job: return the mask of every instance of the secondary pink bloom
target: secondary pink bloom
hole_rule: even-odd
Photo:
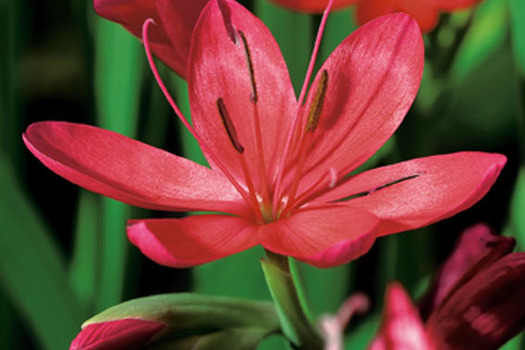
[[[200,13],[208,0],[179,0],[175,1],[165,0],[94,0],[94,8],[99,15],[110,20],[121,24],[134,35],[141,38],[142,25],[146,19],[152,18],[157,25],[153,28],[150,37],[152,50],[156,55],[182,77],[186,77],[187,58],[189,53],[191,34]]]
[[[162,323],[158,322],[132,318],[118,320],[98,323],[93,323],[86,326],[81,331],[71,343],[70,350],[136,350],[141,349],[151,341],[153,337],[163,330],[166,325]]]
[[[410,0],[360,0],[357,6],[357,18],[359,23],[364,23],[376,17],[390,13],[397,12],[405,12],[414,17],[420,26],[423,32],[427,32],[431,30],[437,25],[439,18],[440,12],[452,12],[458,10],[465,9],[478,3],[482,0],[420,0],[416,1]]]
[[[466,231],[455,251],[442,267],[435,280],[434,285],[424,302],[420,311],[423,316],[423,322],[407,294],[399,284],[393,283],[387,291],[386,302],[380,333],[371,345],[370,350],[399,350],[403,349],[434,350],[446,349],[455,350],[465,350],[472,349],[489,350],[496,349],[525,328],[525,253],[510,253],[515,243],[513,239],[492,235],[486,226],[478,225]]]
[[[168,266],[183,267],[206,263],[258,245],[279,254],[290,256],[319,267],[336,266],[357,258],[369,250],[376,237],[421,227],[453,215],[472,206],[487,192],[496,179],[506,160],[503,155],[474,152],[465,152],[421,158],[375,169],[353,176],[347,176],[380,148],[401,123],[417,92],[423,69],[423,43],[418,25],[407,15],[399,14],[382,17],[360,28],[341,43],[320,69],[304,104],[296,99],[285,63],[277,44],[263,23],[233,0],[213,0],[206,6],[194,30],[188,68],[188,87],[195,133],[212,169],[112,132],[87,125],[58,122],[44,122],[31,125],[23,136],[29,150],[56,173],[85,188],[136,206],[166,211],[212,211],[217,213],[174,219],[133,220],[128,224],[128,237],[151,259]]]
[[[439,18],[440,12],[452,12],[456,10],[466,9],[480,2],[482,0],[382,0],[335,0],[334,7],[341,8],[355,3],[357,7],[357,19],[360,24],[363,24],[374,18],[384,15],[397,12],[404,12],[410,14],[418,23],[423,31],[427,32],[431,30],[437,25]],[[294,10],[308,12],[319,13],[323,11],[329,0],[272,0],[280,5]]]
[[[270,0],[282,6],[293,10],[306,12],[313,13],[320,13],[324,11],[328,4],[329,0]],[[333,7],[335,9],[344,8],[351,4],[355,3],[360,0],[334,0]]]

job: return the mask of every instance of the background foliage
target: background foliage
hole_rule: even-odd
[[[164,216],[172,214],[139,210],[80,189],[46,170],[23,146],[20,135],[31,122],[46,120],[64,120],[98,125],[202,162],[203,158],[195,143],[176,121],[146,66],[144,52],[139,42],[119,26],[96,17],[90,1],[38,0],[0,0],[0,154],[0,325],[0,349],[65,349],[78,331],[82,321],[91,315],[123,300],[160,293],[183,291],[269,300],[259,260],[263,253],[259,247],[194,269],[177,270],[161,267],[145,259],[125,238],[125,221],[129,218]],[[479,7],[451,15],[443,15],[438,28],[426,36],[426,68],[418,98],[395,137],[366,166],[387,164],[417,156],[464,150],[479,150],[504,153],[510,160],[490,193],[472,209],[431,227],[380,239],[370,253],[349,265],[321,271],[298,263],[294,265],[306,285],[306,293],[314,317],[336,310],[346,296],[358,290],[364,291],[371,296],[374,306],[371,316],[353,321],[349,329],[349,345],[354,349],[364,348],[374,332],[386,283],[397,278],[416,296],[434,269],[448,254],[457,235],[467,226],[482,221],[489,223],[497,232],[516,236],[520,250],[525,249],[525,113],[525,2],[518,0],[485,0]],[[300,88],[320,18],[279,9],[264,0],[242,2],[259,15],[277,38],[289,67],[295,88]],[[331,14],[323,43],[320,62],[356,27],[349,9]],[[179,104],[189,115],[185,82],[161,67]],[[284,348],[281,339],[275,337],[263,342],[261,349]],[[520,349],[519,339],[515,339],[506,348]]]

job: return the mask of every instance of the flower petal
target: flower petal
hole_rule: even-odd
[[[207,0],[177,0],[177,4],[164,0],[94,0],[94,8],[99,15],[110,20],[121,24],[134,35],[141,39],[142,25],[146,19],[152,18],[157,25],[152,27],[149,37],[151,41],[152,50],[157,56],[181,76],[185,77],[192,30],[199,15]]]
[[[155,48],[155,44],[153,41],[153,52],[173,69],[181,76],[185,78],[187,74],[187,65],[192,34],[198,18],[202,10],[209,0],[179,0],[175,1],[169,0],[155,0],[155,4],[160,18],[162,26],[171,44],[172,51],[168,53],[168,58]]]
[[[270,224],[260,226],[259,233],[260,244],[269,250],[282,255],[291,256],[314,266],[322,268],[337,266],[346,263],[363,255],[370,249],[375,239],[375,229],[379,220],[373,215],[365,211],[358,209],[332,205],[318,208],[306,208],[293,213],[290,217],[280,219]]]
[[[72,342],[69,350],[135,350],[142,349],[151,339],[154,336],[163,329],[166,325],[162,323],[148,320],[127,318],[118,320],[91,324],[85,326]]]
[[[325,202],[342,201],[353,207],[358,207],[373,213],[382,220],[378,228],[379,236],[422,227],[451,216],[470,207],[485,195],[497,178],[506,161],[504,155],[478,152],[460,152],[457,153],[420,158],[371,170],[352,177],[345,183],[316,200]]]
[[[439,305],[453,292],[482,270],[513,250],[515,243],[515,238],[494,235],[486,224],[478,224],[465,230],[458,241],[457,246],[451,255],[443,264],[436,275],[432,284],[432,287],[420,303],[420,313],[425,320],[428,317],[433,309]]]
[[[415,22],[407,14],[396,14],[379,18],[361,27],[343,41],[322,66],[311,88],[304,112],[310,111],[315,100],[319,84],[326,78],[326,93],[318,123],[309,146],[305,171],[310,173],[303,183],[303,187],[309,188],[322,177],[327,177],[329,168],[340,179],[348,174],[367,159],[381,147],[394,132],[402,121],[416,95],[422,74],[424,58],[421,34]]]
[[[211,1],[204,11],[195,29],[190,56],[188,76],[189,94],[195,128],[215,155],[242,184],[246,180],[239,157],[244,157],[248,165],[253,168],[248,170],[256,186],[263,180],[261,174],[264,168],[267,175],[275,173],[274,169],[280,160],[292,116],[295,112],[296,104],[293,90],[285,63],[278,46],[271,34],[261,21],[234,0]],[[222,119],[225,110],[232,125],[227,129]],[[227,136],[234,129],[236,136]],[[219,108],[219,98],[225,108]],[[241,155],[239,150],[241,145],[244,150]],[[238,145],[234,146],[232,141],[238,141]],[[213,167],[213,160],[207,155]]]
[[[380,332],[369,348],[369,350],[427,350],[434,349],[429,342],[426,336],[423,324],[416,309],[407,293],[399,283],[395,282],[390,284],[387,290],[385,304]]]
[[[127,229],[129,239],[134,244],[149,258],[162,265],[173,267],[189,267],[199,265],[225,257],[253,247],[257,244],[256,229],[250,221],[237,217],[222,215],[199,215],[176,219],[154,219],[129,221]]]
[[[223,211],[237,213],[244,212],[245,202],[228,180],[219,174],[188,160],[113,132],[88,125],[60,122],[42,122],[30,125],[23,137],[26,145],[32,153],[54,172],[72,182],[87,189],[129,204],[150,209],[175,211],[198,210]]]
[[[479,273],[459,289],[432,313],[427,323],[427,334],[435,340],[437,348],[458,350],[465,349],[487,350],[496,349],[524,329],[525,325],[525,265],[525,253],[514,253],[506,256],[496,262],[491,266]]]
[[[357,19],[360,24],[363,24],[377,17],[397,12],[402,12],[407,13],[415,19],[423,32],[427,32],[431,30],[437,25],[439,18],[438,4],[433,0],[420,0],[416,1],[408,0],[362,0],[357,6]]]
[[[324,11],[327,6],[329,0],[271,0],[280,6],[286,7],[293,10],[311,13],[320,13]],[[346,7],[351,4],[355,3],[359,0],[334,0],[332,9],[338,9]]]

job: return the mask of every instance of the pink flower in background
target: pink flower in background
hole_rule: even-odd
[[[127,235],[148,257],[165,266],[184,267],[206,263],[260,245],[273,252],[293,257],[319,267],[328,267],[343,264],[367,252],[377,237],[424,226],[467,209],[484,196],[496,179],[506,160],[503,155],[474,152],[464,152],[422,158],[347,176],[377,151],[399,126],[416,95],[423,69],[423,44],[419,28],[409,16],[402,14],[381,17],[360,28],[342,42],[319,70],[304,104],[303,95],[297,100],[281,53],[269,30],[252,14],[232,0],[213,0],[206,6],[194,30],[187,74],[194,132],[212,169],[106,130],[86,125],[58,122],[44,122],[31,125],[24,135],[24,141],[31,152],[56,173],[85,188],[133,205],[157,210],[218,212],[176,219],[148,219],[130,221]]]
[[[456,249],[439,271],[428,294],[424,299],[418,311],[400,284],[396,283],[391,284],[387,292],[382,324],[380,332],[369,350],[397,350],[404,349],[433,350],[437,349],[466,350],[472,349],[487,350],[497,349],[525,328],[525,253],[510,253],[515,243],[513,239],[492,235],[487,226],[480,224],[465,231]]]
[[[341,8],[355,4],[357,9],[357,19],[359,24],[363,24],[374,18],[384,15],[397,12],[404,12],[410,14],[419,24],[423,32],[427,32],[433,29],[437,25],[439,18],[440,12],[452,12],[458,10],[465,9],[482,1],[480,0],[382,0],[336,0],[334,5]],[[271,0],[280,5],[297,11],[301,11],[319,13],[323,11],[329,0]]]
[[[200,13],[209,0],[178,0],[174,1],[168,0],[94,0],[94,8],[99,15],[110,20],[121,24],[134,35],[141,38],[142,25],[146,19],[152,18],[157,25],[153,28],[150,37],[152,50],[159,58],[182,77],[186,77],[187,60],[190,46],[191,34]]]

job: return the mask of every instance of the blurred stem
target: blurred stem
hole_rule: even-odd
[[[75,231],[75,238],[73,256],[70,266],[69,274],[71,286],[84,310],[88,313],[92,313],[96,294],[96,287],[98,284],[98,275],[97,273],[100,269],[100,247],[98,246],[101,240],[100,233],[100,219],[99,215],[100,201],[100,197],[93,193],[81,189],[79,197]]]
[[[300,296],[302,292],[298,287],[289,265],[289,258],[266,250],[266,259],[261,260],[263,270],[266,280],[269,289],[276,306],[283,333],[293,345],[294,349],[303,350],[320,350],[323,346],[323,342],[317,330],[308,319],[304,304],[302,304]]]
[[[95,70],[98,125],[104,128],[115,131],[130,137],[134,137],[136,133],[139,96],[142,73],[141,49],[138,41],[134,38],[121,27],[98,17],[96,23],[96,61]],[[96,306],[98,311],[121,301],[124,287],[127,243],[125,232],[125,223],[129,216],[129,207],[122,203],[117,202],[109,198],[102,198],[101,228],[102,250],[101,257],[100,286]]]

